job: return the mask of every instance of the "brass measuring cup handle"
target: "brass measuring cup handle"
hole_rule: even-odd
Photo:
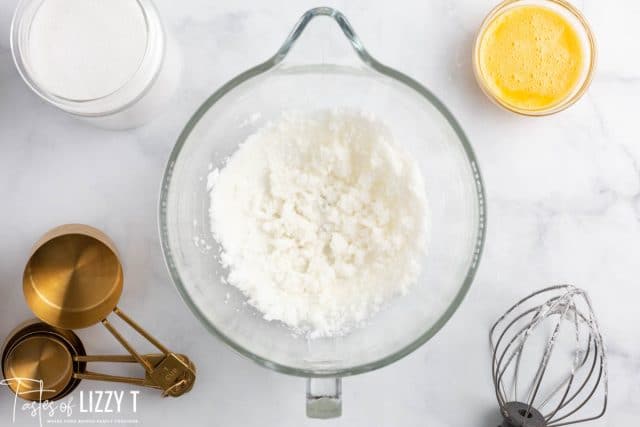
[[[82,373],[74,373],[73,378],[81,380],[86,380],[123,383],[157,389],[161,388],[157,385],[152,383],[146,378],[138,378],[112,375],[96,373],[96,372],[87,371]]]
[[[195,380],[195,365],[184,355],[179,355],[171,352],[139,325],[116,307],[113,312],[148,341],[162,352],[158,354],[152,354],[140,355],[106,318],[100,321],[106,328],[129,353],[129,355],[101,355],[77,356],[74,360],[78,362],[104,362],[127,363],[139,363],[145,370],[145,378],[140,378],[127,377],[103,374],[89,371],[74,374],[74,378],[81,379],[126,383],[163,390],[163,396],[172,396],[176,397],[185,393],[191,389]]]
[[[101,322],[105,327],[118,341],[135,359],[139,363],[142,365],[147,373],[151,373],[154,367],[150,365],[150,363],[137,353],[133,347],[129,343],[113,326],[105,317]],[[164,355],[168,355],[171,352],[139,325],[117,307],[115,307],[113,312],[120,317],[120,318],[148,341],[161,351]]]
[[[163,396],[171,395],[176,396],[183,394],[190,389],[189,378],[184,378],[179,380],[170,386],[165,390],[157,384],[151,376],[147,373],[144,378],[138,378],[103,374],[91,371],[75,372],[73,377],[77,379],[125,383],[157,389],[163,389]],[[130,355],[78,355],[73,358],[75,362],[83,362],[87,363],[94,362],[125,363],[138,363],[137,359]],[[159,365],[166,358],[165,354],[146,354],[140,356],[144,361],[153,367]],[[180,358],[190,363],[189,359],[184,355],[176,355]]]
[[[131,355],[135,360],[143,366],[146,372],[145,379],[135,384],[162,389],[164,397],[170,395],[176,397],[190,390],[195,382],[195,366],[186,356],[176,354],[170,351],[144,329],[129,317],[117,307],[112,311],[132,328],[163,353],[153,358],[156,363],[152,363],[152,359],[139,354],[130,344],[113,326],[105,317],[101,322],[105,327]]]

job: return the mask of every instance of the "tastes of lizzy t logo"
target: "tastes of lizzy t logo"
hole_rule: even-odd
[[[11,418],[14,424],[17,419],[27,417],[37,421],[40,427],[46,424],[136,424],[140,421],[134,418],[122,418],[126,415],[136,414],[138,409],[138,397],[139,391],[135,390],[126,391],[106,390],[79,391],[78,399],[68,395],[64,400],[50,401],[41,399],[44,394],[55,393],[55,390],[45,389],[42,381],[28,378],[11,378],[2,380],[0,384],[10,386],[15,393]],[[34,396],[41,401],[25,401],[21,404],[18,398],[34,399]],[[29,384],[29,386],[21,390],[21,384]]]

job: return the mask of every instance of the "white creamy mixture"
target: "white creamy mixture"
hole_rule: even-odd
[[[312,114],[289,113],[250,136],[229,159],[224,168],[212,172],[209,177],[211,229],[222,248],[221,261],[229,269],[228,282],[242,291],[267,320],[280,320],[295,330],[313,337],[342,335],[365,321],[393,297],[406,292],[418,278],[426,239],[426,202],[423,179],[415,161],[395,144],[389,131],[383,124],[366,114],[352,111],[316,111]]]
[[[28,45],[28,61],[31,73],[40,86],[55,95],[74,100],[88,100],[103,97],[122,87],[136,72],[144,56],[147,44],[147,28],[143,11],[136,0],[44,0],[35,14],[30,30]]]

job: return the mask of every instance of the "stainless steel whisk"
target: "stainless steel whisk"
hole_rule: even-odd
[[[497,320],[491,329],[490,340],[492,355],[492,378],[500,410],[504,420],[501,427],[558,427],[598,419],[606,412],[608,391],[606,351],[590,301],[585,291],[570,285],[561,285],[547,288],[536,292],[519,301]],[[581,415],[588,412],[596,415]]]

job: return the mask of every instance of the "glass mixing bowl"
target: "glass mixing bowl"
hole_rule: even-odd
[[[237,76],[209,97],[186,125],[170,157],[163,180],[160,207],[160,229],[163,251],[171,275],[186,303],[207,328],[235,350],[264,366],[281,372],[315,379],[308,383],[308,415],[317,417],[334,416],[339,413],[339,381],[327,380],[377,369],[405,356],[434,336],[459,306],[471,283],[478,266],[485,234],[485,208],[483,187],[477,162],[465,134],[453,116],[431,92],[414,80],[380,63],[370,56],[344,16],[332,8],[316,8],[305,13],[278,52],[267,61]],[[280,322],[264,320],[239,291],[224,282],[225,270],[216,257],[220,248],[210,232],[207,175],[213,169],[224,166],[226,160],[249,135],[286,110],[319,110],[338,106],[370,112],[385,121],[395,139],[417,162],[423,174],[428,202],[428,238],[421,276],[408,294],[397,298],[362,327],[345,336],[310,340],[295,334]],[[357,55],[357,59],[348,48],[349,58],[340,55],[327,30],[298,40],[311,20],[324,15],[336,21]]]

